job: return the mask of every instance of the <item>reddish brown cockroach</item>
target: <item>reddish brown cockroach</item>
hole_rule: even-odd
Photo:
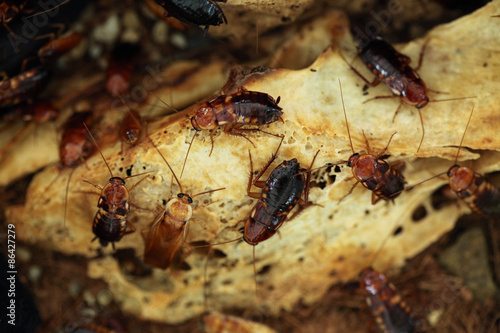
[[[336,164],[346,164],[352,168],[352,172],[354,177],[357,181],[350,190],[339,202],[352,192],[355,187],[360,183],[366,188],[372,191],[372,204],[377,203],[380,199],[387,200],[394,200],[404,189],[405,180],[401,172],[405,165],[403,161],[393,165],[391,165],[382,159],[393,137],[396,133],[392,134],[386,147],[377,155],[355,153],[353,146],[348,123],[343,97],[341,84],[339,79],[340,90],[347,131],[349,138],[351,149],[353,153],[347,161]],[[369,151],[369,145],[365,135],[366,143]]]
[[[27,98],[32,98],[44,88],[48,82],[49,76],[49,72],[44,68],[40,66],[31,69],[9,79],[6,79],[0,82],[0,108],[13,106],[25,102]]]
[[[240,132],[243,131],[262,131],[258,129],[242,129],[241,127],[247,125],[264,125],[272,123],[280,119],[283,113],[282,108],[278,106],[280,97],[275,101],[273,97],[265,93],[254,91],[248,91],[242,88],[238,92],[231,95],[222,95],[205,103],[197,110],[195,115],[191,119],[191,124],[196,131],[205,130],[212,130],[211,134],[212,146],[211,154],[213,147],[213,135],[214,131],[217,127],[224,126],[224,132],[233,135],[242,137],[248,140],[253,146],[253,142]]]
[[[79,44],[82,39],[82,35],[78,33],[70,33],[60,37],[59,38],[55,38],[46,44],[41,47],[38,51],[38,56],[43,64],[44,63],[51,62],[55,60],[71,50]]]
[[[165,9],[164,16],[172,16],[186,23],[205,26],[204,35],[206,35],[210,25],[218,26],[223,23],[227,24],[227,20],[222,10],[215,2],[226,2],[227,0],[169,0],[154,0]]]
[[[403,103],[416,107],[418,111],[422,128],[422,137],[417,150],[418,154],[424,139],[425,133],[424,123],[420,109],[427,105],[430,102],[458,100],[471,97],[436,100],[430,100],[428,96],[428,91],[438,92],[427,88],[424,82],[420,77],[417,72],[422,65],[423,55],[428,44],[429,38],[424,44],[420,53],[418,65],[414,69],[410,65],[411,59],[395,50],[392,46],[380,37],[361,42],[358,46],[358,54],[367,67],[376,77],[372,82],[369,81],[349,63],[350,68],[368,85],[373,87],[377,85],[382,81],[388,86],[394,95],[384,96],[377,96],[364,102],[365,103],[373,99],[388,98],[400,98],[400,103],[394,115],[393,122],[400,108]],[[341,53],[342,58],[347,62]]]
[[[420,331],[418,327],[420,323],[416,316],[412,313],[410,308],[401,298],[401,296],[395,287],[390,283],[385,275],[370,267],[362,270],[360,274],[360,286],[361,292],[365,297],[367,303],[375,318],[376,323],[381,332],[386,333],[416,333]]]
[[[139,45],[130,43],[120,43],[114,47],[111,56],[108,67],[106,79],[106,88],[112,97],[117,97],[121,94],[125,93],[130,87],[130,81],[132,72],[135,66],[140,49]]]
[[[194,197],[205,194],[225,189],[223,188],[202,192],[192,196],[184,192],[182,185],[168,162],[150,138],[151,143],[155,148],[169,168],[179,187],[180,191],[177,196],[170,199],[149,227],[141,232],[145,241],[144,262],[153,267],[164,269],[170,267],[174,260],[176,255],[183,245],[188,234],[189,226],[189,221],[194,220],[192,217],[193,210],[191,205]]]
[[[104,187],[85,181],[102,191],[97,205],[99,209],[96,214],[93,221],[92,230],[95,235],[93,241],[98,238],[101,246],[105,247],[111,241],[114,250],[115,248],[114,243],[119,241],[124,235],[135,232],[135,228],[127,219],[130,210],[129,193],[139,184],[149,176],[144,177],[140,180],[129,190],[125,187],[125,179],[142,175],[143,173],[127,177],[123,179],[119,177],[114,177],[112,172],[107,162],[98,146],[96,141],[84,123],[84,126],[98,150],[110,173],[111,177],[108,183]]]

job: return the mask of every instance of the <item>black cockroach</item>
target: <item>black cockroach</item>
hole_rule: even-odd
[[[129,190],[125,187],[125,179],[145,174],[144,173],[124,178],[114,177],[112,172],[107,162],[99,148],[96,141],[84,123],[85,127],[106,165],[111,175],[109,182],[104,187],[85,181],[102,191],[97,205],[99,209],[94,218],[92,228],[95,237],[92,241],[99,239],[100,244],[104,247],[111,241],[114,250],[114,243],[119,241],[124,235],[135,232],[135,227],[127,220],[130,209],[129,194],[135,187],[148,177],[148,175],[140,180]]]
[[[13,106],[24,102],[28,99],[32,98],[42,90],[47,84],[49,80],[49,71],[41,66],[37,66],[18,75],[0,82],[0,108]]]
[[[166,205],[155,218],[149,227],[143,230],[142,233],[145,241],[144,262],[149,265],[157,268],[166,269],[171,266],[177,254],[185,242],[189,229],[189,222],[196,220],[191,217],[193,212],[192,205],[194,197],[225,189],[223,188],[202,192],[191,196],[183,191],[182,185],[168,162],[156,145],[150,140],[151,143],[160,155],[169,168],[179,187],[180,191],[177,195],[169,200]]]
[[[222,10],[216,2],[211,0],[154,0],[165,9],[164,16],[172,16],[186,23],[205,26],[204,35],[206,35],[210,25],[217,26],[223,23],[227,24],[227,20]],[[226,0],[218,0],[218,2],[226,2]]]
[[[418,69],[421,67],[424,53],[430,39],[425,42],[421,50],[417,67],[413,68],[410,65],[411,59],[407,56],[398,52],[387,42],[380,37],[359,42],[358,48],[358,54],[367,67],[376,77],[372,82],[369,81],[349,63],[350,68],[368,85],[374,87],[383,81],[390,89],[394,95],[384,96],[377,96],[364,102],[365,103],[373,99],[388,98],[400,98],[400,103],[393,117],[393,122],[403,102],[404,103],[416,107],[418,111],[422,128],[422,137],[417,150],[418,154],[424,139],[425,133],[424,123],[420,109],[427,105],[430,102],[447,101],[465,99],[470,97],[448,99],[436,100],[430,100],[428,96],[428,91],[438,92],[427,88],[424,82],[417,73]]]
[[[346,164],[352,168],[352,172],[354,177],[357,181],[350,190],[341,200],[351,193],[356,186],[360,183],[366,188],[372,191],[372,204],[377,203],[380,199],[387,200],[394,200],[404,189],[405,180],[401,172],[405,165],[403,161],[391,166],[382,158],[386,151],[393,137],[396,133],[392,134],[386,147],[377,155],[356,153],[354,150],[351,137],[344,103],[341,84],[339,79],[340,90],[342,103],[350,145],[353,153],[348,160],[337,164]],[[365,135],[366,143],[369,151],[369,145]]]
[[[213,149],[213,134],[215,129],[222,126],[225,133],[246,138],[253,146],[253,142],[240,132],[245,131],[262,131],[254,128],[246,129],[241,127],[247,125],[264,125],[272,123],[280,119],[283,113],[282,108],[278,106],[280,96],[276,100],[271,96],[265,93],[254,91],[248,91],[241,88],[237,93],[229,95],[221,95],[211,100],[204,103],[197,109],[196,113],[191,119],[191,124],[196,131],[205,130],[211,130],[212,147],[210,155]]]

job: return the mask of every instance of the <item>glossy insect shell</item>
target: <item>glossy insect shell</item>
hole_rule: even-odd
[[[25,102],[27,98],[31,98],[38,94],[47,85],[50,76],[48,71],[39,66],[31,69],[16,76],[0,82],[0,107],[10,107]]]
[[[366,301],[374,316],[377,324],[380,330],[385,333],[404,333],[417,332],[416,327],[418,320],[412,316],[411,311],[407,304],[403,301],[395,287],[389,283],[385,275],[371,268],[365,268],[360,275],[360,286],[362,294],[366,297]]]
[[[355,178],[362,183],[364,187],[372,191],[379,199],[389,200],[393,199],[400,195],[404,188],[404,178],[398,171],[393,168],[385,161],[369,154],[360,155],[356,153],[349,158],[348,165],[352,168],[352,172]]]
[[[191,119],[192,125],[195,130],[207,130],[222,126],[229,124],[265,125],[277,121],[283,113],[282,108],[278,106],[279,100],[275,101],[273,97],[265,93],[245,90],[231,95],[222,95],[214,99],[203,104]]]
[[[123,236],[127,227],[127,216],[130,210],[129,197],[129,192],[125,186],[125,182],[122,178],[114,177],[110,179],[108,184],[102,189],[100,198],[98,202],[98,207],[99,209],[95,216],[92,230],[103,246],[106,246],[108,242],[115,242],[120,240]]]
[[[122,140],[129,144],[133,144],[137,142],[140,136],[141,129],[141,125],[140,116],[136,111],[131,110],[126,113],[122,121],[122,125],[120,131],[120,136]]]
[[[358,52],[362,60],[370,71],[376,76],[378,80],[385,82],[394,94],[401,96],[404,102],[410,105],[420,108],[424,107],[429,102],[426,85],[416,72],[410,66],[410,58],[398,52],[388,43],[379,37],[369,41],[362,47],[358,48]]]
[[[222,10],[215,2],[208,0],[156,0],[156,2],[162,6],[166,10],[166,14],[174,17],[186,23],[206,26],[211,25],[217,26],[227,21]]]
[[[258,201],[250,213],[250,218],[246,221],[243,238],[249,245],[255,245],[272,237],[287,218],[288,213],[295,207],[301,196],[305,186],[305,178],[304,174],[298,174],[301,170],[297,159],[293,159],[288,161],[285,161],[275,168],[266,181]]]

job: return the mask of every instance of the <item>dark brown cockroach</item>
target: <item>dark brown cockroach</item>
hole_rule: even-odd
[[[367,303],[375,318],[376,323],[381,332],[386,333],[413,333],[420,332],[419,328],[420,322],[412,312],[409,306],[402,300],[401,296],[395,287],[390,283],[385,275],[370,267],[362,270],[360,274],[360,286],[361,292],[365,297]]]
[[[386,147],[377,155],[356,153],[354,150],[351,137],[343,98],[342,88],[339,80],[340,89],[343,108],[350,145],[353,153],[348,160],[337,164],[346,164],[352,168],[352,172],[356,182],[351,189],[339,202],[352,192],[355,187],[360,183],[366,188],[372,191],[372,204],[377,203],[380,199],[387,200],[394,200],[404,189],[405,180],[401,172],[405,165],[403,161],[393,165],[388,164],[382,157],[385,153],[393,137],[396,133],[392,134]],[[369,145],[365,135],[366,143],[369,151]]]
[[[253,246],[254,270],[255,285],[257,290],[257,286],[255,260],[255,246],[264,241],[272,237],[284,223],[292,220],[305,209],[315,204],[308,201],[310,179],[311,175],[310,171],[320,150],[314,156],[309,169],[301,168],[299,162],[295,158],[288,161],[284,161],[273,170],[266,181],[261,181],[260,179],[277,157],[278,152],[284,139],[283,135],[277,150],[269,161],[253,179],[253,164],[250,151],[249,150],[250,168],[250,175],[247,190],[247,195],[258,200],[252,209],[249,218],[245,221],[244,232],[241,238],[212,245],[216,245],[228,243],[243,239],[248,244]],[[262,188],[262,192],[251,192],[251,185]],[[299,209],[288,218],[288,215],[298,203]]]
[[[115,250],[114,243],[119,241],[124,235],[135,232],[135,227],[127,220],[130,209],[129,194],[135,187],[149,176],[146,176],[140,180],[129,190],[125,187],[125,180],[132,177],[136,177],[145,174],[143,173],[127,177],[123,179],[119,177],[114,177],[112,172],[107,162],[92,135],[84,123],[84,126],[98,150],[110,173],[111,177],[108,183],[104,187],[85,181],[102,191],[97,205],[98,209],[93,221],[92,230],[95,236],[93,240],[99,239],[101,246],[105,247],[110,242]]]
[[[31,69],[9,79],[6,79],[0,82],[0,108],[9,107],[25,102],[28,99],[33,97],[41,91],[47,84],[49,80],[49,72],[44,68],[40,66]]]
[[[289,221],[296,217],[300,212],[312,204],[308,200],[310,177],[310,171],[319,151],[315,155],[309,169],[301,168],[296,158],[288,161],[284,161],[273,170],[266,181],[259,180],[272,163],[276,158],[283,139],[283,136],[278,149],[263,169],[253,178],[253,165],[250,152],[249,152],[251,172],[247,189],[247,193],[250,197],[258,199],[258,201],[250,212],[250,216],[246,221],[244,231],[243,240],[249,244],[254,246],[261,242],[266,240],[273,236],[285,221]],[[293,214],[289,219],[288,214],[298,203],[300,206],[299,210]],[[261,192],[251,192],[251,185],[263,188]],[[303,175],[307,172],[307,176]]]
[[[210,25],[217,26],[223,23],[227,24],[227,20],[222,10],[216,2],[211,0],[154,0],[165,9],[164,16],[172,16],[186,23],[205,26],[204,35],[206,35]],[[218,0],[218,2],[226,2],[226,0]]]
[[[203,104],[198,109],[196,113],[191,119],[191,124],[196,131],[205,130],[211,130],[212,147],[210,155],[213,149],[213,134],[215,129],[222,126],[225,133],[246,138],[253,146],[253,142],[240,132],[245,131],[262,131],[258,129],[245,129],[240,127],[247,125],[264,125],[272,123],[280,119],[283,113],[282,108],[278,106],[280,97],[275,101],[273,97],[265,93],[254,91],[248,91],[242,88],[238,92],[231,95],[222,95]]]
[[[149,265],[157,268],[166,269],[171,266],[177,254],[185,242],[189,229],[189,222],[193,220],[192,216],[193,210],[191,205],[194,197],[225,189],[223,188],[202,192],[192,196],[184,192],[182,185],[168,162],[156,145],[150,140],[152,144],[160,155],[169,168],[179,187],[180,191],[177,196],[170,199],[166,205],[156,217],[150,226],[142,231],[145,242],[144,258],[144,262]]]
[[[130,43],[120,43],[114,47],[111,56],[108,67],[106,79],[106,89],[112,97],[117,97],[121,94],[126,93],[130,86],[131,75],[135,66],[140,49],[139,45]]]
[[[51,102],[45,101],[38,101],[22,108],[22,112],[21,116],[22,120],[26,122],[26,125],[20,130],[16,133],[12,137],[0,150],[0,160],[2,159],[4,154],[18,141],[29,128],[29,123],[41,124],[55,119],[58,115],[58,111]]]
[[[361,41],[358,47],[358,54],[367,67],[376,77],[372,82],[369,81],[349,63],[350,68],[368,85],[374,87],[383,81],[387,85],[394,95],[384,96],[377,96],[364,102],[365,103],[373,99],[388,98],[400,98],[400,103],[393,117],[394,121],[400,108],[403,103],[416,107],[418,111],[422,128],[422,137],[417,150],[418,154],[424,139],[425,133],[424,123],[420,109],[427,105],[430,102],[458,100],[472,97],[435,100],[430,100],[428,96],[428,91],[438,92],[427,88],[424,82],[417,73],[418,69],[421,67],[424,53],[430,39],[425,42],[421,50],[417,67],[413,68],[410,65],[411,59],[395,50],[392,46],[380,37],[368,40]]]

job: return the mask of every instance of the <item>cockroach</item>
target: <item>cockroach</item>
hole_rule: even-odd
[[[13,136],[0,150],[0,161],[4,154],[18,141],[29,127],[29,123],[34,123],[38,124],[47,122],[55,119],[58,115],[58,111],[51,102],[45,101],[39,101],[28,105],[22,108],[22,112],[21,116],[22,120],[26,122],[26,125]]]
[[[40,66],[37,66],[9,79],[6,79],[0,82],[0,108],[9,107],[22,103],[38,94],[47,84],[49,80],[49,74],[48,70]]]
[[[247,195],[258,200],[245,223],[243,240],[249,244],[254,246],[268,239],[273,236],[285,221],[289,221],[296,217],[300,212],[312,204],[308,200],[310,177],[310,172],[308,172],[312,167],[319,151],[315,155],[309,169],[300,168],[299,162],[295,158],[288,161],[284,161],[273,170],[265,182],[259,180],[272,163],[276,158],[283,139],[283,136],[277,151],[263,169],[253,178],[253,165],[250,152],[249,152],[251,172],[247,189]],[[300,207],[299,210],[293,214],[289,219],[288,214],[298,203]],[[263,188],[261,192],[251,192],[251,185]],[[308,177],[304,176],[305,171]]]
[[[254,268],[254,276],[256,280],[255,253],[255,246],[264,241],[272,237],[284,223],[292,220],[305,209],[315,204],[308,201],[310,179],[311,175],[310,171],[319,152],[318,150],[311,163],[309,169],[301,168],[299,162],[295,158],[288,161],[284,161],[273,170],[266,181],[261,181],[260,179],[277,157],[278,152],[284,139],[282,135],[282,139],[276,151],[268,162],[254,178],[253,168],[253,164],[250,151],[249,150],[250,168],[250,175],[247,190],[247,195],[258,200],[250,212],[249,218],[245,222],[243,237],[233,240],[213,245],[225,244],[243,239],[248,244],[253,246]],[[252,185],[263,189],[261,192],[251,192]],[[299,209],[288,218],[288,215],[298,203]],[[305,172],[308,176],[303,176]]]
[[[65,195],[64,216],[63,223],[64,227],[67,215],[67,207],[69,186],[74,169],[85,161],[93,152],[93,147],[90,141],[88,140],[87,131],[84,125],[87,122],[92,118],[92,112],[79,112],[73,114],[65,123],[59,150],[60,162],[63,168],[71,168],[66,185]]]
[[[223,23],[227,24],[227,20],[221,8],[217,5],[215,1],[220,2],[226,2],[226,0],[168,0],[154,0],[165,9],[164,16],[172,16],[186,23],[205,26],[204,35],[206,35],[210,25],[217,26],[221,25]]]
[[[376,323],[381,332],[388,333],[413,333],[420,332],[419,327],[419,321],[405,302],[395,287],[390,283],[385,275],[370,267],[362,270],[360,274],[360,286],[361,292],[366,299],[366,301],[375,318]]]
[[[60,57],[74,48],[80,43],[82,39],[82,35],[78,33],[73,32],[55,39],[55,38],[43,46],[38,50],[38,56],[43,64],[44,63],[51,62],[55,60]]]
[[[131,75],[136,63],[140,48],[137,44],[127,43],[121,43],[116,45],[112,51],[107,72],[106,83],[106,88],[112,97],[117,97],[121,94],[125,93],[129,88]]]
[[[120,137],[122,141],[128,144],[134,144],[138,141],[142,127],[141,120],[140,116],[138,112],[134,110],[129,110],[125,115],[122,122],[120,130]]]
[[[201,105],[191,119],[191,124],[196,131],[207,130],[212,130],[211,134],[212,146],[211,154],[213,147],[213,134],[215,129],[222,126],[225,133],[246,138],[253,146],[253,142],[240,132],[245,130],[256,131],[262,131],[258,129],[243,129],[242,126],[249,125],[264,125],[272,123],[280,119],[283,113],[282,108],[278,106],[280,100],[279,96],[276,101],[272,96],[265,93],[254,91],[250,91],[240,88],[240,91],[231,95],[221,95]]]
[[[425,133],[424,123],[420,109],[424,107],[430,102],[458,100],[471,97],[436,100],[430,100],[428,96],[428,91],[438,92],[427,88],[424,82],[420,77],[417,72],[421,67],[424,53],[430,39],[425,42],[421,50],[417,67],[413,68],[410,65],[411,59],[407,56],[396,51],[390,44],[380,37],[377,37],[372,39],[361,41],[358,46],[358,55],[368,68],[376,77],[372,82],[368,81],[362,74],[349,64],[350,68],[369,86],[373,87],[377,85],[382,81],[388,86],[394,95],[384,96],[377,96],[364,102],[365,103],[373,99],[388,98],[400,98],[400,102],[393,117],[394,121],[400,108],[403,103],[416,107],[418,111],[422,128],[422,137],[417,150],[418,154],[424,139]],[[341,57],[347,62],[340,52]]]
[[[484,176],[475,172],[473,169],[461,166],[457,164],[458,157],[471,119],[473,114],[474,108],[473,107],[465,129],[456,155],[454,164],[445,172],[439,174],[410,187],[409,190],[427,181],[446,174],[449,179],[449,184],[451,188],[462,201],[470,208],[473,213],[484,216],[500,216],[500,190],[492,184],[486,181]]]
[[[377,155],[356,153],[354,150],[351,137],[344,103],[341,84],[339,79],[340,90],[342,103],[350,145],[353,153],[348,160],[337,164],[346,164],[352,168],[352,172],[356,182],[351,189],[339,202],[352,192],[355,187],[360,183],[366,188],[372,191],[372,204],[376,204],[380,199],[393,201],[404,189],[405,182],[404,177],[401,173],[406,163],[402,162],[391,165],[382,158],[386,151],[393,137],[396,133],[392,134],[385,148]],[[365,135],[366,143],[369,151],[369,145]]]
[[[144,177],[140,180],[129,190],[125,187],[125,179],[145,174],[144,173],[122,178],[113,176],[111,169],[98,146],[96,141],[88,129],[84,123],[84,126],[98,150],[110,173],[111,177],[108,183],[104,187],[85,181],[102,191],[97,205],[99,209],[96,214],[93,221],[92,230],[95,236],[93,240],[98,239],[102,247],[106,247],[110,241],[114,250],[115,248],[114,243],[119,241],[125,235],[135,232],[135,228],[127,219],[130,210],[129,193],[139,184],[149,176]]]
[[[144,262],[153,267],[164,269],[170,267],[186,239],[189,229],[189,222],[193,220],[192,216],[193,210],[191,205],[194,197],[225,189],[223,188],[202,192],[192,196],[184,192],[182,185],[168,162],[156,145],[150,139],[151,143],[155,148],[169,168],[180,189],[180,193],[168,201],[165,208],[157,215],[151,225],[142,231],[145,242],[144,258]]]

